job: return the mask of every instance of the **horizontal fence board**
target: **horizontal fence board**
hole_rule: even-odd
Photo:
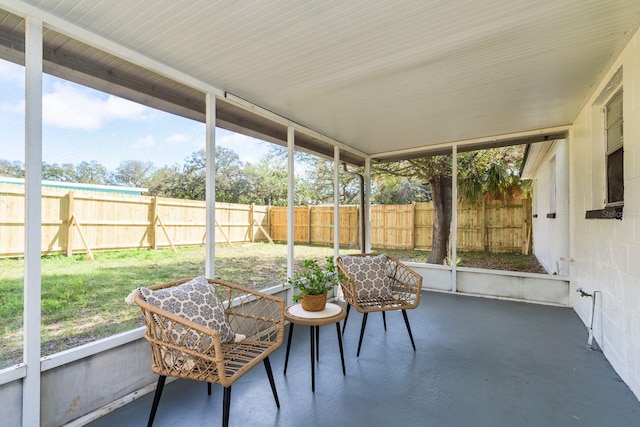
[[[403,249],[411,249],[415,248],[414,239],[415,205],[375,205],[371,207],[371,246],[378,248]]]
[[[50,188],[42,188],[42,254],[83,253],[96,250],[143,249],[201,245],[206,241],[206,202],[197,201]],[[524,199],[510,201],[488,200],[476,206],[459,203],[457,237],[459,250],[487,250],[497,252],[524,252],[531,222],[530,201]],[[404,205],[373,205],[370,212],[371,246],[375,248],[431,250],[434,213],[432,202]],[[215,242],[221,244],[261,241],[287,242],[287,207],[276,207],[222,203],[215,203]],[[0,257],[24,256],[24,185],[0,184]],[[333,246],[334,238],[334,206],[295,206],[294,211],[294,243]],[[348,205],[339,207],[339,244],[343,247],[359,247],[361,227],[359,206]]]
[[[75,253],[86,253],[90,251],[161,248],[200,245],[205,243],[206,211],[206,202],[155,197],[118,194],[80,190],[76,191],[44,187],[42,191],[42,209],[41,248],[42,254]],[[266,234],[258,228],[259,224],[268,234],[269,226],[269,207],[223,203],[216,203],[216,219],[220,226],[215,228],[216,243],[235,243],[267,239]],[[24,256],[24,185],[0,184],[0,257]]]
[[[333,245],[334,237],[334,206],[305,206],[294,208],[294,242],[318,245]],[[360,227],[359,206],[340,206],[339,211],[339,241],[341,246],[357,247],[359,245]],[[270,207],[271,233],[274,241],[281,242],[287,242],[287,207]]]

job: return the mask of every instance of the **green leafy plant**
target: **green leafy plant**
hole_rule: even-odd
[[[333,256],[326,257],[326,265],[322,267],[316,259],[304,259],[302,262],[302,268],[294,273],[294,278],[288,278],[287,284],[298,287],[300,294],[294,295],[292,299],[296,302],[300,302],[304,295],[320,295],[330,290],[337,285],[339,280],[343,275],[337,271]]]

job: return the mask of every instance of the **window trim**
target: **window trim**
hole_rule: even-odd
[[[610,122],[607,111],[608,107],[616,97],[620,96],[622,106],[619,119],[624,127],[624,104],[622,99],[623,95],[623,87],[619,86],[613,93],[604,104],[603,111],[603,134],[605,154],[605,208],[624,206],[624,166],[622,170],[623,177],[622,188],[622,200],[610,202],[609,197],[610,190],[609,183],[609,157],[621,150],[624,156],[624,128],[620,141],[616,143],[613,147],[609,147],[608,134],[608,130],[618,122],[617,117],[614,122]]]

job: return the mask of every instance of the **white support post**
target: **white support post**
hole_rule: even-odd
[[[364,182],[365,186],[365,196],[363,210],[364,208],[364,220],[365,246],[362,250],[366,253],[371,253],[371,227],[370,220],[371,186],[371,162],[370,158],[366,158],[365,161]]]
[[[215,278],[215,234],[216,230],[215,223],[215,158],[215,150],[216,100],[215,95],[210,92],[206,94],[206,185],[205,195],[206,213],[205,269],[205,276],[209,278]]]
[[[294,256],[295,236],[294,232],[295,218],[295,174],[294,168],[295,160],[295,129],[290,125],[287,130],[287,147],[288,151],[287,174],[288,193],[287,214],[287,277],[291,279],[294,275]],[[288,299],[290,300],[293,295],[293,291],[288,292]]]
[[[334,258],[340,255],[340,243],[340,184],[340,149],[338,146],[334,146],[334,221]],[[337,300],[344,301],[344,296],[341,287],[339,286],[334,288],[334,295]]]
[[[452,192],[451,190],[452,198],[452,216],[450,234],[450,240],[452,247],[451,254],[452,276],[452,280],[451,289],[453,293],[457,292],[457,208],[458,190],[457,177],[458,173],[457,154],[457,145],[452,145]]]
[[[334,145],[334,256],[338,257],[339,253],[340,243],[339,237],[340,229],[339,225],[340,221],[340,184],[340,148]]]
[[[40,426],[40,408],[41,384],[40,379],[41,337],[41,209],[42,125],[42,107],[43,25],[41,20],[27,17],[25,28],[25,82],[26,86],[25,99],[25,246],[24,307],[24,324],[23,331],[24,341],[23,356],[27,369],[22,388],[23,393],[22,406],[22,426]]]

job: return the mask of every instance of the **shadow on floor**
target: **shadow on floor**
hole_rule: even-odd
[[[308,327],[295,327],[287,375],[282,376],[287,341],[270,357],[281,405],[280,411],[276,408],[264,368],[259,364],[232,386],[230,426],[492,426],[589,426],[626,427],[640,425],[640,402],[614,371],[601,352],[586,350],[587,330],[572,309],[424,291],[419,308],[408,312],[417,349],[414,353],[400,312],[387,314],[388,331],[384,333],[381,315],[369,315],[360,358],[355,357],[362,315],[352,310],[344,337],[346,376],[342,375],[335,326],[329,325],[320,328],[320,359],[316,369],[316,392],[311,392]],[[214,385],[212,396],[207,395],[206,384],[177,379],[166,386],[156,415],[155,426],[221,426],[222,388]],[[146,426],[152,400],[151,393],[93,422],[90,426]]]

